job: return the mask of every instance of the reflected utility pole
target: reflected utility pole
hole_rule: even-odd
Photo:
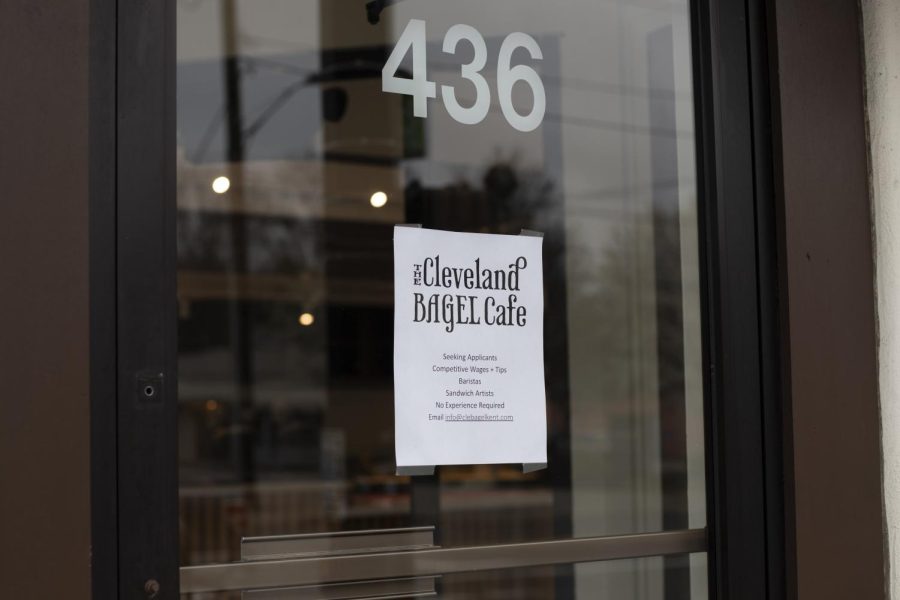
[[[242,111],[242,88],[235,0],[222,0],[223,77],[225,86],[226,157],[228,165],[228,176],[231,181],[229,215],[230,219],[232,260],[229,285],[230,301],[230,328],[233,357],[233,374],[237,396],[232,408],[232,460],[237,463],[240,480],[246,484],[256,480],[254,448],[253,361],[251,306],[249,302],[248,259],[248,239],[246,222],[244,172],[244,145]]]

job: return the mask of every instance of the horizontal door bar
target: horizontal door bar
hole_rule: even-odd
[[[342,555],[354,555],[393,551],[409,551],[435,548],[434,541],[434,526],[396,529],[389,529],[272,536],[244,537],[241,541],[241,561],[280,560],[291,558],[306,558]]]
[[[253,561],[181,567],[181,593],[255,589],[326,584],[362,580],[428,576],[475,571],[634,558],[707,551],[707,535],[705,529],[630,535],[598,537],[499,545],[434,549],[399,552],[393,551],[343,556]]]

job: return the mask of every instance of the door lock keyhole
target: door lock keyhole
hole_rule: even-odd
[[[147,372],[136,375],[134,391],[135,398],[140,405],[149,406],[155,406],[161,404],[165,393],[163,375],[160,373],[145,373]]]

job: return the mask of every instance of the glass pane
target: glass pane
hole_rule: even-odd
[[[708,596],[706,581],[706,554],[694,554],[665,557],[657,557],[567,565],[556,567],[550,566],[464,573],[443,576],[438,587],[439,597],[444,600],[552,600],[577,598],[583,599],[646,600],[705,600]]]
[[[181,0],[177,1],[179,402],[181,557],[185,565],[235,560],[241,536],[435,525],[441,545],[471,545],[702,527],[705,523],[699,288],[693,116],[688,0],[388,0]],[[394,476],[392,372],[392,226],[398,222],[468,232],[518,233],[523,227],[544,232],[545,360],[548,406],[548,469],[523,475],[521,464],[441,467],[435,477]],[[382,68],[413,20],[425,22],[424,40],[416,41],[435,99],[382,91]],[[510,63],[533,69],[539,83],[514,82],[499,49],[517,31],[533,38],[542,58],[524,48],[512,51]],[[484,68],[465,78],[461,70],[475,59],[478,42],[460,41],[455,54],[442,51],[446,33],[456,24],[468,24],[484,42]],[[403,56],[396,77],[411,77],[413,51]],[[450,109],[442,86],[452,86],[461,109]],[[480,95],[485,109],[478,124],[468,124]]]

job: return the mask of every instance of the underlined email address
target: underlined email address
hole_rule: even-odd
[[[514,415],[467,415],[449,414],[445,416],[445,421],[464,422],[510,422],[514,421]]]

